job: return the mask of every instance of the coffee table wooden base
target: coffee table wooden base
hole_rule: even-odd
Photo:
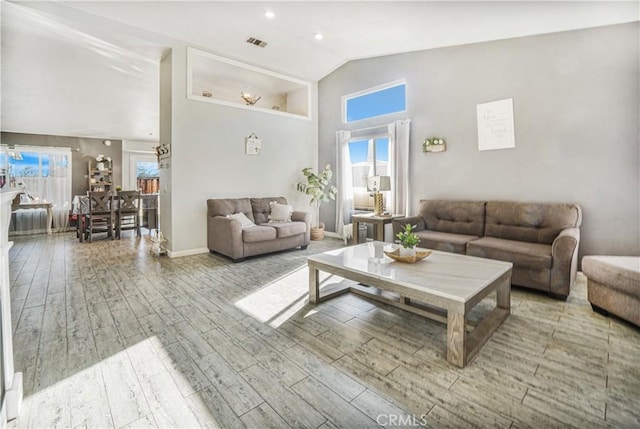
[[[447,319],[447,361],[452,364],[463,368],[479,351],[494,332],[510,314],[510,288],[511,272],[508,277],[500,283],[496,289],[496,307],[477,324],[471,332],[467,333],[465,314],[448,310]]]
[[[390,305],[439,322],[447,324],[447,361],[453,365],[464,367],[479,351],[492,334],[510,314],[511,270],[505,273],[489,285],[483,292],[467,303],[462,311],[445,310],[422,303],[418,300],[402,296],[392,297],[382,291],[393,291],[388,282],[375,282],[368,276],[308,261],[309,269],[309,302],[315,304],[349,292]],[[496,307],[467,333],[467,326],[471,326],[466,319],[466,314],[492,291],[496,291]],[[370,287],[359,284],[342,284],[320,296],[319,269],[353,281],[367,284],[376,283]]]

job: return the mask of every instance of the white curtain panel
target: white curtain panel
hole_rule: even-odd
[[[63,231],[67,229],[69,221],[68,217],[71,206],[71,173],[72,165],[70,148],[28,147],[16,147],[21,151],[32,153],[39,153],[42,161],[48,158],[49,175],[44,177],[42,175],[16,178],[25,184],[25,192],[41,202],[46,201],[52,203],[53,213],[53,229]],[[16,231],[28,230],[38,232],[46,230],[46,209],[38,210],[23,210],[16,217]]]
[[[410,215],[409,204],[410,187],[409,174],[409,145],[410,127],[411,119],[405,119],[396,121],[388,125],[388,130],[390,138],[390,158],[389,160],[392,192],[387,200],[386,209],[394,213],[399,214]]]
[[[342,130],[336,133],[337,171],[336,170],[338,194],[336,200],[336,233],[342,237],[344,225],[351,223],[351,217],[354,211],[352,186],[353,182],[349,146],[349,141],[351,137],[351,132]]]
[[[49,159],[50,173],[48,178],[44,178],[47,184],[46,195],[46,199],[53,204],[53,228],[63,230],[67,228],[69,221],[69,212],[71,208],[71,151],[67,148],[67,150],[48,154]]]

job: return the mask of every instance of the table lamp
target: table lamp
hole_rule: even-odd
[[[367,190],[374,193],[374,215],[378,216],[382,215],[384,211],[383,198],[381,192],[391,190],[390,183],[390,176],[373,176],[367,178]]]

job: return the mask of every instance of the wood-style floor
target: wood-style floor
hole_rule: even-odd
[[[312,308],[306,301],[307,285],[306,256],[343,245],[332,239],[312,243],[306,251],[297,250],[251,259],[237,265],[219,256],[205,254],[173,259],[151,257],[147,242],[128,235],[121,240],[78,243],[73,233],[16,238],[10,254],[16,371],[23,371],[25,396],[22,414],[9,427],[94,427],[349,428],[362,428],[375,426],[541,428],[640,427],[640,329],[618,320],[593,313],[586,299],[586,281],[581,275],[567,302],[556,301],[542,294],[516,289],[512,295],[512,314],[465,369],[454,368],[445,362],[445,326],[347,294]]]

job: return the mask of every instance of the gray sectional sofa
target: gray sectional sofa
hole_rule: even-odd
[[[420,247],[506,261],[513,263],[512,284],[546,291],[555,298],[566,299],[577,273],[578,250],[580,238],[581,208],[574,204],[551,204],[492,201],[420,200],[418,207],[418,216],[397,219],[393,221],[394,236],[406,223],[417,225],[417,235],[421,237]]]
[[[212,199],[207,200],[207,235],[208,247],[211,253],[219,253],[228,257],[237,262],[241,261],[246,257],[299,247],[304,250],[308,245],[310,240],[310,228],[311,218],[308,212],[293,211],[290,222],[269,223],[270,202],[274,201],[280,204],[287,204],[286,198],[282,197],[262,198]],[[243,229],[239,221],[226,217],[231,214],[244,213],[256,226]]]

